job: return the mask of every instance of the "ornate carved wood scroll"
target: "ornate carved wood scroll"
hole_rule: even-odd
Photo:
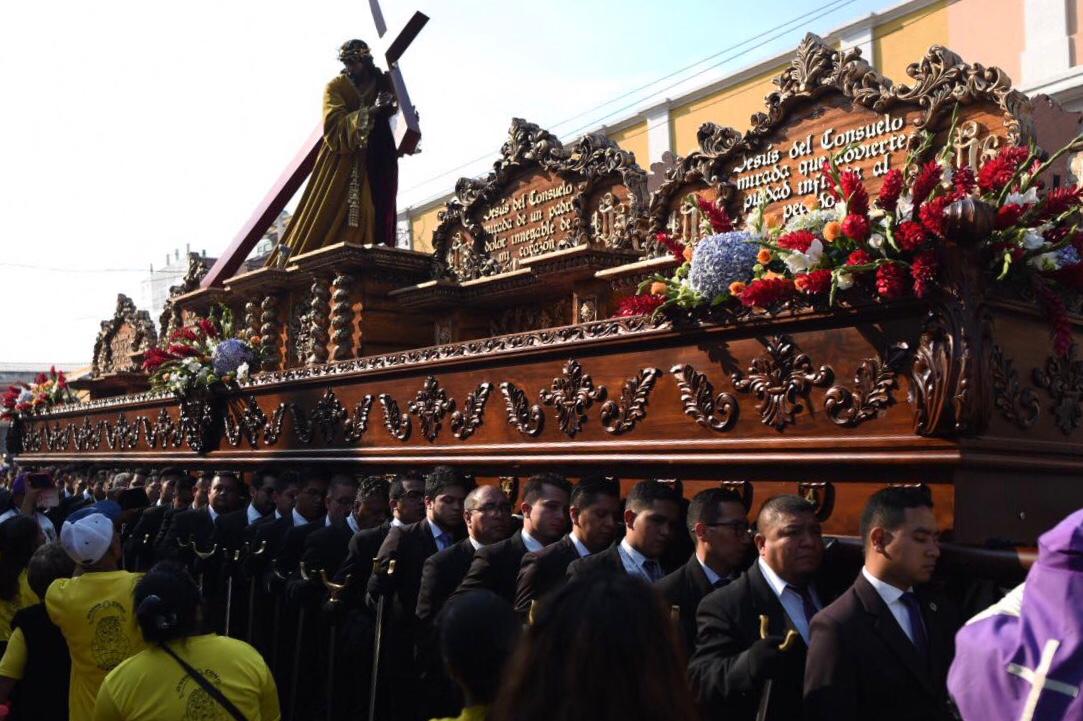
[[[378,397],[384,412],[385,427],[390,435],[394,438],[405,441],[411,433],[411,419],[407,413],[401,413],[397,402],[387,394],[380,394]]]
[[[657,380],[663,374],[660,369],[651,367],[640,370],[636,377],[625,380],[619,403],[613,400],[606,401],[601,408],[601,420],[606,431],[613,434],[620,434],[631,431],[637,423],[646,417],[646,408],[649,396]]]
[[[474,391],[468,394],[462,409],[452,412],[451,427],[453,434],[457,439],[465,440],[471,436],[482,423],[485,405],[493,386],[489,382],[484,382]]]
[[[434,376],[428,376],[424,382],[422,389],[418,391],[413,401],[408,404],[407,409],[409,413],[418,417],[423,436],[431,442],[437,437],[443,418],[449,413],[453,412],[455,407],[455,401],[448,398],[446,393]]]
[[[122,372],[139,372],[139,366],[130,356],[144,352],[157,342],[156,330],[147,311],[139,311],[131,299],[123,294],[118,294],[114,317],[103,322],[95,343],[92,367],[92,377]]]
[[[544,425],[544,414],[540,406],[531,404],[525,392],[512,383],[505,382],[500,384],[500,389],[505,398],[508,423],[524,434],[533,437],[539,435]]]
[[[239,446],[242,440],[246,440],[252,448],[257,448],[263,432],[269,421],[256,399],[250,396],[245,396],[235,403],[231,403],[227,409],[224,421],[224,432],[227,442],[234,447]],[[236,406],[241,405],[242,409],[238,414]]]
[[[828,417],[838,425],[853,427],[879,416],[894,402],[892,391],[897,387],[896,368],[908,351],[904,346],[896,346],[890,350],[887,361],[876,358],[865,359],[859,366],[854,376],[855,388],[851,390],[843,386],[832,386],[825,395],[824,409]]]
[[[646,199],[646,176],[631,154],[600,133],[585,136],[566,149],[555,135],[519,118],[514,120],[493,171],[484,180],[459,179],[454,197],[448,202],[433,235],[434,277],[462,281],[515,270],[527,263],[532,256],[582,245],[615,250],[633,250],[638,242],[641,215]]]
[[[798,349],[792,338],[785,335],[769,336],[765,341],[766,353],[755,358],[750,364],[747,377],[738,372],[734,374],[733,385],[739,391],[753,394],[761,400],[757,407],[760,411],[763,423],[781,431],[787,425],[795,422],[794,417],[805,408],[800,402],[801,397],[807,400],[812,386],[828,386],[835,375],[828,365],[815,370],[809,357]]]
[[[1025,431],[1035,423],[1040,411],[1040,403],[1036,394],[1029,388],[1024,388],[1020,385],[1017,374],[1010,359],[1006,357],[999,346],[993,345],[991,352],[991,367],[994,404],[1004,418]]]
[[[601,401],[605,399],[607,392],[604,386],[595,387],[590,376],[584,373],[579,363],[569,359],[563,367],[561,376],[553,379],[550,389],[543,389],[538,396],[542,403],[555,408],[560,430],[570,437],[574,437],[582,428],[587,419],[586,413],[595,401]]]
[[[1083,414],[1081,403],[1083,399],[1083,361],[1076,359],[1076,348],[1073,344],[1067,359],[1052,354],[1048,357],[1044,368],[1034,368],[1033,377],[1035,385],[1047,391],[1052,401],[1050,408],[1056,426],[1066,436],[1079,427]]]
[[[700,425],[719,432],[731,429],[738,419],[739,407],[736,398],[729,393],[721,392],[715,397],[713,386],[707,378],[706,374],[698,372],[689,364],[673,366],[669,372],[676,378],[680,390],[684,413],[695,420]]]

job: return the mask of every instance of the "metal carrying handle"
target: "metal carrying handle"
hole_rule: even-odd
[[[263,539],[260,544],[259,548],[255,551],[250,552],[249,556],[257,556],[261,555],[266,551],[267,545],[267,540]]]
[[[302,579],[307,583],[308,583],[313,581],[313,577],[309,575],[309,572],[307,571],[305,563],[301,561],[298,566],[299,573]],[[318,572],[322,574],[324,569],[318,569]],[[316,574],[313,572],[313,576]]]
[[[778,650],[784,652],[789,650],[796,641],[799,634],[794,629],[789,629],[782,643],[778,646]],[[760,638],[763,639],[768,636],[769,622],[769,617],[764,614],[759,615],[760,623]]]
[[[204,552],[200,550],[196,543],[194,535],[190,537],[189,547],[191,547],[196,556],[198,556],[202,561],[212,556],[217,551],[218,545],[217,543],[212,545],[209,552]]]
[[[325,587],[328,593],[328,603],[333,605],[340,602],[339,595],[349,584],[352,577],[349,573],[342,583],[337,583],[328,578],[326,571],[321,569],[320,574],[321,580]]]

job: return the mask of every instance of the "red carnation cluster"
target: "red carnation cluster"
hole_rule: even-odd
[[[794,277],[794,285],[798,291],[808,295],[821,295],[826,293],[830,290],[832,277],[832,271],[825,269],[819,269],[806,274],[799,274]]]
[[[974,172],[971,167],[963,167],[956,170],[953,174],[952,181],[954,188],[954,198],[958,199],[968,195],[972,192],[976,185],[976,180]]]
[[[1007,229],[1017,224],[1025,211],[1025,207],[1014,203],[1008,203],[998,208],[994,227],[999,230]]]
[[[924,164],[918,173],[913,186],[912,198],[915,206],[919,205],[926,200],[926,199],[939,183],[942,175],[942,169],[938,162],[931,160]]]
[[[684,263],[685,259],[684,255],[685,245],[680,241],[672,237],[669,233],[663,232],[658,232],[656,236],[657,241],[668,249],[678,263]]]
[[[915,256],[911,264],[911,276],[913,280],[913,286],[914,294],[919,298],[925,297],[929,287],[935,280],[938,267],[937,257],[933,251],[923,251]]]
[[[733,223],[726,210],[700,196],[697,196],[697,204],[700,211],[706,215],[711,223],[712,231],[715,233],[729,232],[733,230]]]
[[[842,230],[845,235],[855,241],[859,242],[863,242],[869,238],[870,234],[870,226],[868,218],[864,215],[850,214],[845,217],[842,223]]]
[[[895,233],[895,238],[900,248],[905,251],[911,252],[923,246],[928,241],[928,236],[922,224],[910,220],[901,222]]]
[[[219,333],[218,329],[214,321],[208,318],[201,318],[198,322],[198,326],[208,338],[214,338],[218,337]]]
[[[901,265],[896,263],[886,263],[879,266],[876,273],[876,288],[879,295],[887,300],[897,299],[905,295],[909,284],[905,268]]]
[[[853,251],[848,257],[846,263],[847,266],[853,266],[866,265],[873,262],[871,255],[865,250],[860,248]]]
[[[951,198],[945,195],[940,195],[925,203],[921,207],[919,211],[919,215],[922,225],[931,233],[938,237],[944,237],[946,230],[944,220],[944,211],[947,205],[951,202]]]
[[[1047,317],[1051,325],[1051,333],[1055,352],[1059,357],[1067,358],[1072,350],[1072,328],[1063,299],[1044,282],[1036,279],[1034,285],[1037,297],[1046,311]]]
[[[1008,146],[1001,149],[997,156],[986,162],[978,172],[977,180],[978,186],[983,194],[999,193],[1010,181],[1019,165],[1027,159],[1029,152],[1026,148],[1019,146]]]
[[[789,251],[807,252],[813,241],[816,240],[816,236],[811,232],[807,230],[798,230],[780,236],[777,242],[779,247]]]
[[[850,214],[864,215],[868,213],[869,207],[869,200],[868,195],[861,181],[859,174],[855,171],[851,170],[842,173],[840,180],[842,191],[847,203],[847,209]]]
[[[165,362],[176,359],[172,355],[157,347],[152,347],[144,353],[143,368],[148,372],[153,372]]]
[[[834,172],[831,163],[826,158],[821,165],[821,175],[826,192],[837,201],[840,197],[836,186]]]
[[[617,311],[615,315],[618,317],[627,317],[641,315],[648,315],[652,313],[667,300],[664,296],[655,294],[641,294],[623,298],[619,301]]]
[[[891,169],[884,177],[879,193],[877,201],[877,205],[884,210],[891,212],[895,210],[897,203],[902,191],[904,178],[902,172],[898,169]]]
[[[170,340],[181,340],[198,341],[200,338],[196,328],[191,326],[186,326],[174,330],[170,336]]]
[[[786,278],[765,278],[753,281],[740,293],[740,302],[747,307],[766,307],[793,296],[796,289],[793,281]]]
[[[1066,186],[1050,189],[1041,205],[1036,221],[1040,223],[1054,218],[1069,209],[1079,205],[1082,199],[1083,188]]]

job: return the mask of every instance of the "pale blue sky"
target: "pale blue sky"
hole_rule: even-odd
[[[67,1],[47,3],[5,3],[0,12],[0,194],[0,298],[6,311],[0,343],[0,362],[89,362],[99,321],[111,315],[118,291],[137,299],[149,264],[161,265],[166,253],[186,245],[216,255],[227,245],[319,119],[321,88],[338,70],[336,47],[349,37],[374,38],[366,1],[297,3],[280,0],[192,0],[184,3],[108,0],[93,3]],[[648,103],[653,91],[660,100],[795,46],[805,32],[823,33],[895,3],[873,0],[642,1],[552,0],[545,2],[474,0],[384,0],[384,14],[394,28],[416,8],[432,18],[401,63],[412,98],[422,114],[423,153],[400,162],[400,208],[450,189],[459,175],[481,173],[493,160],[513,116],[525,117],[565,137],[601,122],[614,123]],[[718,52],[721,56],[595,111],[590,109]],[[694,72],[727,61],[689,80]]]

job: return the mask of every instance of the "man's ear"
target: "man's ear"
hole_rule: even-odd
[[[637,513],[633,510],[627,507],[624,512],[624,520],[625,526],[629,529],[633,529],[635,521],[637,517]]]
[[[531,512],[532,504],[523,501],[520,506],[520,513],[524,518],[529,516]]]

